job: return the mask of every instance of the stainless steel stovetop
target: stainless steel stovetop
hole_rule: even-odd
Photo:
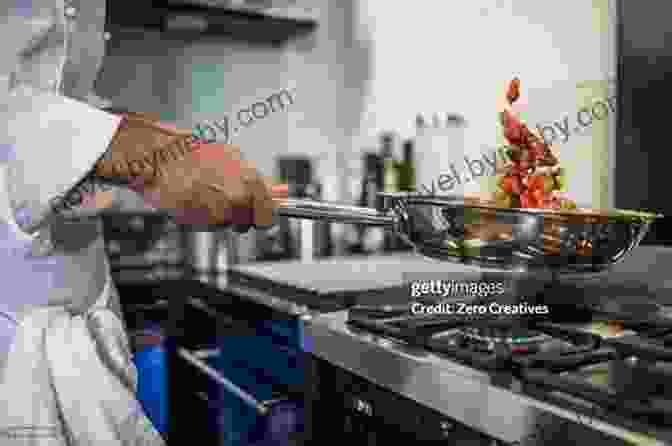
[[[310,338],[311,352],[326,360],[391,391],[416,401],[474,429],[507,443],[528,445],[539,444],[672,444],[672,429],[666,424],[646,423],[646,417],[633,417],[608,410],[609,406],[593,399],[576,397],[574,388],[564,389],[562,380],[546,382],[553,373],[564,374],[563,370],[580,364],[559,363],[556,369],[542,362],[528,365],[542,366],[525,368],[512,364],[508,367],[484,368],[447,354],[425,348],[416,343],[394,340],[393,336],[378,334],[349,324],[347,311],[318,316],[307,328],[306,336]],[[613,368],[617,359],[606,348],[592,356],[598,366],[612,367],[610,377],[619,385],[625,384],[618,374],[628,370]],[[586,381],[599,380],[603,372],[585,373]],[[586,369],[575,367],[579,372],[567,378],[581,379]],[[640,381],[651,375],[643,375],[632,374]],[[635,366],[626,360],[624,367]]]

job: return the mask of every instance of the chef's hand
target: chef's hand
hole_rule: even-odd
[[[164,210],[173,211],[179,222],[192,225],[209,225],[232,224],[242,226],[243,232],[251,226],[270,226],[273,221],[274,197],[286,197],[288,188],[280,186],[272,187],[271,183],[259,174],[252,163],[243,160],[237,146],[222,144],[206,144],[192,136],[190,132],[158,121],[148,114],[115,111],[125,116],[104,157],[96,163],[95,175],[105,179],[119,181],[123,184],[131,183],[134,190],[143,194],[150,205]]]
[[[200,144],[182,160],[174,160],[161,166],[160,173],[151,184],[144,184],[142,180],[137,181],[132,187],[142,194],[150,205],[165,210],[172,211],[179,223],[191,225],[203,225],[232,224],[240,232],[245,232],[252,226],[269,226],[273,224],[273,219],[275,206],[274,198],[287,197],[287,186],[272,186],[271,182],[260,175],[253,163],[243,160],[237,146],[222,144]]]

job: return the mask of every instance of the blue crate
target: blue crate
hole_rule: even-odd
[[[168,391],[167,356],[162,337],[159,330],[149,330],[134,334],[134,336],[142,336],[150,341],[143,342],[142,348],[137,349],[133,358],[138,374],[138,386],[137,397],[147,416],[159,433],[165,435],[168,428]]]

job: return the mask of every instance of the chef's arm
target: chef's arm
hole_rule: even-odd
[[[170,152],[174,159],[177,147],[181,146],[185,147],[186,142],[194,140],[189,132],[164,127],[160,122],[160,113],[136,112],[116,107],[109,107],[102,110],[124,118],[105,152],[94,165],[88,175],[65,196],[58,199],[53,203],[56,212],[70,216],[85,215],[90,216],[102,211],[114,209],[121,210],[124,204],[124,196],[129,189],[144,198],[141,186],[148,184],[155,165]],[[138,170],[144,168],[146,176],[137,176]],[[152,124],[149,126],[137,125],[137,121]]]
[[[52,83],[57,77],[66,34],[63,12],[63,3],[52,0],[38,0],[21,7],[22,2],[2,2],[0,9],[0,34],[4,37],[0,47],[0,149],[0,155],[7,164],[6,175],[9,203],[22,230],[31,233],[53,213],[50,204],[57,197],[62,196],[84,179],[108,147],[121,121],[119,117],[55,93]]]
[[[125,182],[132,189],[138,191],[151,206],[171,213],[182,223],[204,225],[231,224],[264,226],[272,224],[276,203],[275,198],[286,197],[286,187],[274,187],[271,180],[263,177],[251,162],[244,159],[237,146],[228,144],[208,144],[192,134],[190,130],[181,130],[136,113],[126,115],[114,137],[106,154],[96,163],[95,174],[98,178]]]
[[[68,217],[85,215],[90,216],[107,209],[123,208],[124,189],[130,189],[137,193],[143,191],[145,187],[154,181],[161,163],[169,159],[178,160],[192,150],[192,144],[198,140],[189,132],[162,124],[158,113],[133,112],[118,108],[106,108],[105,111],[123,118],[104,154],[99,158],[86,176],[65,195],[54,200],[53,207],[55,215],[64,215]]]

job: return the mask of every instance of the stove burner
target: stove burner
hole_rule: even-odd
[[[462,343],[475,347],[479,347],[488,351],[494,351],[503,347],[512,353],[531,353],[538,350],[539,346],[552,338],[548,335],[514,323],[501,321],[497,322],[483,323],[470,326],[461,327],[460,332],[462,336]]]

